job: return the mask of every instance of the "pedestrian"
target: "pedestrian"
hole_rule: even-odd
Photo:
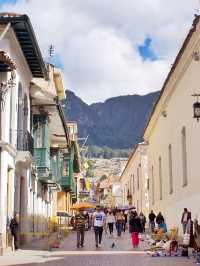
[[[113,233],[113,230],[115,222],[115,217],[112,211],[110,209],[106,216],[106,224],[109,230],[110,235],[114,234]]]
[[[142,229],[142,233],[145,233],[145,229],[146,219],[145,214],[144,216],[143,212],[140,212],[139,218],[140,218]]]
[[[18,250],[19,247],[18,246],[19,229],[19,215],[20,214],[16,213],[14,214],[14,218],[11,219],[10,226],[11,235],[13,236],[14,240],[14,249],[17,250]]]
[[[99,206],[96,207],[96,211],[93,215],[93,225],[95,234],[95,238],[96,248],[101,247],[102,238],[103,230],[105,227],[105,215],[103,211],[101,211],[101,207]]]
[[[133,212],[132,210],[130,215],[129,222],[129,231],[131,234],[132,244],[134,248],[137,247],[138,247],[139,243],[139,233],[143,232],[142,231],[142,227],[140,218],[137,213],[135,209]]]
[[[182,214],[181,222],[183,229],[183,234],[188,233],[189,233],[190,226],[191,220],[191,212],[188,211],[187,208],[184,208],[184,210]]]
[[[128,216],[126,212],[127,211],[123,211],[123,218],[124,216],[123,225],[123,231],[125,232],[126,231],[126,227],[127,221],[128,217],[127,219]]]
[[[159,212],[156,218],[156,222],[158,226],[158,228],[160,228],[160,224],[163,224],[164,222],[164,218],[161,212]]]
[[[151,232],[154,232],[155,226],[155,220],[156,216],[153,211],[152,209],[149,215],[149,225]]]
[[[120,237],[122,232],[123,226],[124,221],[125,219],[123,215],[123,212],[121,210],[117,210],[115,218],[116,222],[116,226],[117,232],[118,237]]]
[[[87,219],[85,215],[84,214],[83,210],[80,209],[78,213],[78,214],[75,215],[75,228],[77,232],[77,248],[82,247],[84,247],[84,241],[86,225],[86,219]]]

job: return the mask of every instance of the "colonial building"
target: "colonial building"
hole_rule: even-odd
[[[80,157],[77,139],[77,125],[73,123],[67,124],[62,107],[62,101],[65,97],[61,71],[52,65],[44,63],[30,20],[26,15],[6,14],[0,14],[0,248],[5,248],[11,246],[9,223],[15,212],[19,213],[20,233],[20,243],[23,244],[35,237],[40,237],[51,232],[52,225],[56,224],[58,211],[70,212],[71,204],[77,200],[76,178],[75,174],[80,172]]]
[[[193,117],[193,103],[197,100],[190,95],[196,93],[200,93],[200,77],[199,73],[200,65],[200,17],[196,15],[191,29],[186,38],[165,81],[159,98],[156,104],[146,127],[144,134],[144,139],[149,143],[148,148],[148,169],[150,184],[150,208],[157,212],[162,211],[166,219],[168,226],[180,226],[181,216],[184,207],[188,208],[192,213],[192,218],[196,217],[200,218],[200,195],[199,190],[200,182],[199,178],[200,168],[199,158],[200,144],[200,124]]]
[[[0,14],[0,96],[1,105],[0,118],[0,207],[0,246],[4,248],[9,245],[9,234],[8,225],[10,220],[13,215],[15,210],[19,211],[21,217],[20,222],[21,231],[25,230],[25,221],[21,216],[25,216],[25,211],[27,208],[27,200],[22,196],[28,193],[27,186],[30,175],[30,167],[32,162],[33,148],[33,139],[31,133],[31,121],[29,89],[32,78],[36,77],[46,78],[47,74],[45,66],[30,22],[27,16],[23,16],[4,14]]]
[[[149,211],[149,199],[148,188],[149,184],[148,180],[148,176],[147,149],[147,143],[139,143],[135,148],[130,156],[128,161],[120,178],[122,193],[122,201],[123,205],[131,205],[135,206],[138,212],[143,211],[147,215]]]

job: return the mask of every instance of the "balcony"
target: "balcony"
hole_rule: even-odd
[[[50,174],[52,181],[54,181],[56,183],[60,182],[61,178],[61,160],[60,153],[58,149],[56,150],[52,150],[51,148],[50,163]]]
[[[67,192],[71,191],[71,178],[68,176],[63,177],[65,176],[61,177],[60,182],[59,180],[60,185],[63,189],[64,190],[69,191]]]
[[[50,175],[50,158],[49,149],[47,148],[35,148],[34,151],[34,157],[36,166],[36,170],[38,175],[38,178],[43,182],[49,182],[47,181],[51,179]]]
[[[34,141],[32,135],[26,130],[17,130],[17,150],[20,151],[29,151],[33,156],[34,148]]]
[[[64,154],[64,155],[61,162],[61,177],[59,182],[63,190],[70,192],[72,189],[72,182],[73,168],[73,164],[70,158],[70,155],[68,154]]]
[[[18,172],[19,172],[24,169],[28,169],[31,165],[33,158],[33,152],[34,142],[33,138],[30,133],[30,132],[22,130],[17,130],[17,148],[16,163],[16,167]],[[12,140],[12,135],[11,138]]]

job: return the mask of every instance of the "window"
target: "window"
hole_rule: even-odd
[[[12,141],[13,137],[12,134],[14,130],[12,132],[13,117],[13,90],[11,87],[10,94],[10,110],[9,125],[9,144],[10,142],[12,145]]]
[[[38,126],[37,128],[35,138],[36,136],[35,141],[35,147],[38,148],[42,148],[44,143],[43,142],[43,134],[44,128],[43,124],[39,124],[38,122]]]
[[[160,199],[161,201],[163,196],[162,193],[162,160],[160,156],[159,159],[159,185],[160,195]]]
[[[183,127],[181,132],[182,148],[182,161],[183,177],[183,186],[187,186],[188,182],[187,167],[187,154],[186,139],[186,129],[187,128]]]
[[[172,194],[173,192],[173,177],[172,162],[172,148],[171,143],[168,147],[168,152],[169,168],[169,193]]]
[[[134,173],[133,175],[133,182],[132,180],[133,184],[133,195],[135,192],[135,182]]]
[[[139,191],[140,187],[140,182],[139,177],[140,179],[139,166],[137,169],[137,188]]]
[[[147,180],[147,189],[148,191],[150,186],[149,185],[149,177]]]
[[[152,183],[152,205],[156,204],[155,203],[155,197],[154,184],[154,169],[152,165],[151,171]]]

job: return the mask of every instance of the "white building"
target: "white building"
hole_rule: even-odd
[[[3,248],[9,246],[9,233],[7,226],[15,211],[19,212],[20,216],[20,228],[22,233],[26,228],[26,224],[25,220],[27,207],[27,203],[28,185],[30,177],[30,167],[32,160],[32,138],[30,128],[30,102],[29,93],[30,83],[33,77],[40,77],[44,78],[46,74],[44,64],[28,17],[24,16],[0,14],[0,97],[1,103],[0,122],[0,203],[0,247]]]
[[[200,124],[193,117],[193,103],[197,100],[190,96],[194,93],[200,93],[200,36],[200,17],[196,16],[194,20],[193,25],[186,38],[166,79],[161,93],[152,113],[144,133],[144,139],[149,143],[148,148],[148,168],[150,183],[150,208],[156,212],[162,211],[169,227],[174,226],[180,226],[181,214],[185,206],[192,212],[192,219],[197,215],[200,220],[200,177],[200,162],[199,158],[200,146]]]
[[[147,144],[145,143],[139,143],[135,148],[130,156],[128,161],[122,174],[120,178],[122,193],[122,202],[124,206],[128,205],[132,205],[135,206],[138,212],[142,211],[147,215],[148,215],[149,209],[148,178],[147,157]]]

